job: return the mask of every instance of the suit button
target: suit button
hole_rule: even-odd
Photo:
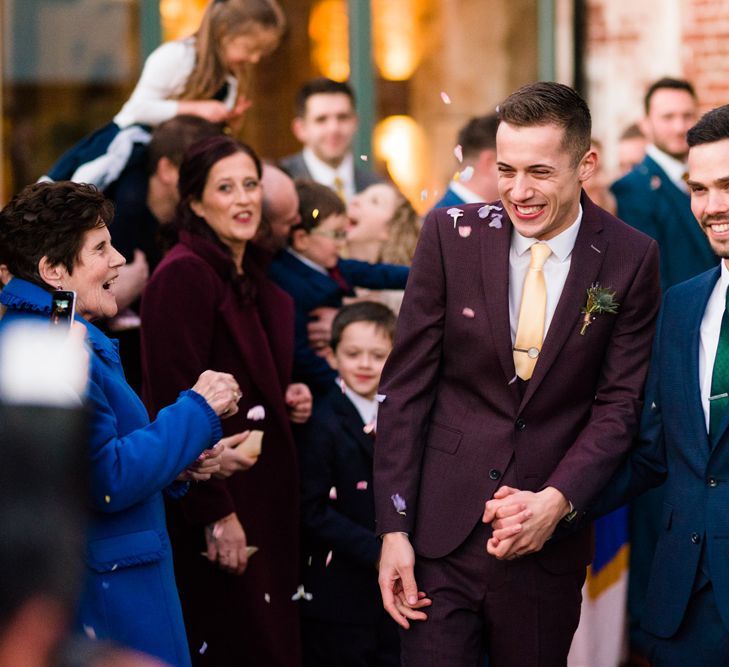
[[[491,469],[489,472],[489,478],[492,480],[496,480],[500,479],[501,475],[500,471],[496,469]]]
[[[716,478],[710,477],[708,480],[708,486],[712,488],[716,487],[718,486],[718,482]]]
[[[692,533],[691,538],[691,542],[694,544],[699,544],[701,540],[701,536],[697,533]]]
[[[526,428],[526,423],[523,418],[518,418],[515,423],[515,428],[516,426],[517,430],[522,431]]]

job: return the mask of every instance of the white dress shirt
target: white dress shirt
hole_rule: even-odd
[[[287,246],[286,251],[288,252],[300,261],[310,268],[324,275],[329,275],[327,269],[294,250],[293,248]]]
[[[688,193],[688,187],[684,179],[684,175],[688,169],[687,164],[676,159],[658,148],[653,144],[648,144],[646,148],[646,152],[658,165],[666,174],[673,183],[683,192]]]
[[[700,331],[699,364],[699,378],[701,394],[701,400],[708,434],[710,418],[709,398],[711,389],[713,370],[720,333],[721,323],[725,308],[725,300],[727,289],[729,285],[729,271],[725,261],[722,261],[720,278],[717,282],[708,301],[701,324]]]
[[[379,405],[376,399],[368,399],[356,393],[339,377],[338,383],[343,383],[339,386],[344,386],[344,392],[347,397],[352,403],[357,410],[365,425],[375,424]]]
[[[305,147],[302,152],[302,155],[307,168],[313,180],[332,189],[336,192],[335,180],[337,177],[342,181],[342,185],[346,200],[349,201],[356,192],[354,176],[354,161],[351,152],[346,155],[340,164],[336,169],[332,167],[318,158],[311,149]]]
[[[550,240],[541,242],[549,246],[552,252],[545,262],[543,269],[547,295],[544,336],[546,336],[564,287],[571,263],[571,255],[580,227],[583,213],[581,205],[574,223],[564,231]],[[512,233],[509,261],[509,309],[512,343],[516,340],[516,336],[524,283],[531,260],[530,248],[538,239],[524,237],[514,229]]]

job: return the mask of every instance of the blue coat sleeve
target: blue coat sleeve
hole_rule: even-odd
[[[95,509],[106,512],[118,512],[140,502],[171,484],[182,470],[192,463],[203,450],[211,446],[221,438],[222,434],[219,418],[200,395],[190,390],[182,392],[174,404],[160,411],[156,420],[123,436],[119,435],[118,416],[99,383],[91,380],[87,394],[93,410],[90,425],[91,501]]]
[[[373,289],[405,289],[409,273],[409,267],[405,266],[380,263],[372,264],[356,260],[339,260],[339,266],[343,276],[351,286]]]

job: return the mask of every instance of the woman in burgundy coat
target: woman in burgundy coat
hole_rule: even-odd
[[[168,522],[173,544],[176,576],[194,665],[259,665],[269,667],[297,667],[300,663],[298,606],[306,603],[298,595],[299,496],[297,462],[289,421],[305,422],[311,412],[311,395],[305,385],[289,385],[293,358],[294,313],[290,297],[267,279],[260,251],[249,243],[261,221],[261,164],[251,149],[224,135],[204,140],[191,148],[180,168],[179,187],[181,199],[176,219],[181,237],[156,270],[145,291],[142,310],[144,397],[152,415],[169,403],[207,367],[233,374],[243,393],[238,414],[223,422],[226,448],[223,466],[227,477],[194,486],[183,501],[169,505]],[[260,459],[249,458],[236,449],[251,429],[265,431]],[[246,550],[255,546],[259,551],[249,557]]]

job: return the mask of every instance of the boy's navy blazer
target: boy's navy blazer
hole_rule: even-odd
[[[729,627],[729,411],[715,440],[709,440],[700,394],[699,361],[700,329],[706,306],[720,273],[717,267],[669,290],[666,294],[658,326],[646,391],[640,438],[636,447],[601,495],[596,513],[603,513],[652,486],[665,482],[665,493],[658,544],[652,566],[642,624],[648,631],[660,637],[670,637],[677,631],[685,614],[699,567],[708,574],[713,584],[715,602],[725,626]]]
[[[345,292],[338,283],[327,274],[318,271],[308,266],[288,251],[281,251],[270,266],[270,278],[293,297],[295,306],[295,346],[294,379],[307,383],[315,393],[326,392],[336,377],[336,373],[323,358],[319,357],[309,346],[307,328],[311,311],[319,307],[341,308],[343,297],[355,295],[353,287],[362,287],[375,290],[388,289],[404,289],[409,272],[409,267],[381,263],[375,264],[354,260],[339,260],[338,265],[342,275],[352,289]]]
[[[382,614],[376,567],[381,545],[375,534],[375,516],[372,480],[374,436],[364,432],[364,424],[356,408],[336,384],[331,383],[331,390],[316,401],[313,416],[301,433],[299,444],[302,499],[302,536],[303,580],[305,588],[313,597],[302,610],[307,617],[331,620],[342,623],[372,623]],[[336,490],[336,500],[329,496],[333,486]],[[330,551],[332,555],[328,566],[326,562]]]

